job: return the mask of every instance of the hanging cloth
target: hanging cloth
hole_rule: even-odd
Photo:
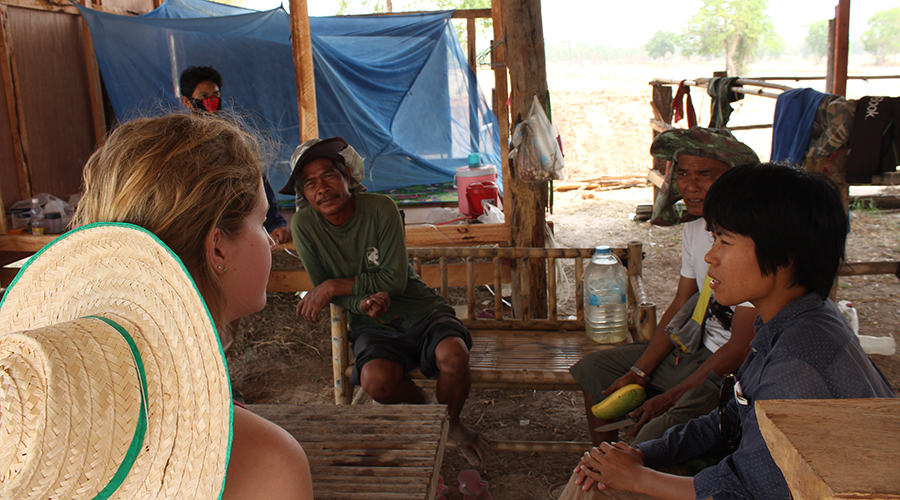
[[[851,183],[867,184],[872,182],[872,176],[880,175],[887,171],[893,171],[900,162],[900,141],[897,134],[900,133],[900,127],[896,122],[900,117],[900,97],[895,98],[884,96],[866,96],[857,100],[846,165],[846,182]]]
[[[685,80],[682,80],[679,84],[679,86],[673,99],[672,105],[674,110],[674,122],[676,123],[684,117],[685,113],[685,105],[682,99],[686,97],[687,116],[688,126],[690,128],[695,127],[697,123],[696,113],[693,105],[689,86],[685,84]]]
[[[815,117],[821,100],[827,95],[810,88],[800,88],[786,91],[778,96],[774,113],[772,145],[770,160],[774,161],[789,160],[797,165],[805,159]]]
[[[744,98],[744,94],[739,93],[732,91],[732,87],[742,87],[734,83],[740,78],[736,77],[714,77],[709,80],[708,85],[707,92],[711,99],[710,105],[711,109],[709,128],[714,128],[718,129],[725,128],[733,110],[731,103]]]

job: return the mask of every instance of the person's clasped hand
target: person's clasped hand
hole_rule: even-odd
[[[390,304],[390,295],[386,292],[382,291],[371,295],[360,302],[360,308],[364,313],[373,318],[376,319],[383,315],[387,310]]]
[[[595,483],[598,490],[603,490],[610,488],[626,491],[634,491],[639,476],[644,469],[643,457],[639,449],[633,448],[622,442],[611,443],[603,442],[599,447],[595,447],[585,453],[574,471],[577,475],[576,484],[581,485],[583,491],[588,491]]]

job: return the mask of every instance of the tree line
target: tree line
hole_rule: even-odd
[[[725,56],[727,74],[736,76],[746,74],[747,66],[755,56],[778,56],[785,51],[785,42],[775,31],[767,14],[767,0],[703,0],[703,4],[679,33],[660,30],[643,46],[650,58],[664,58],[679,51],[682,55]],[[900,53],[900,6],[875,13],[868,21],[868,28],[859,41],[865,51],[875,56],[877,65],[884,64],[887,57]],[[807,26],[808,32],[802,48],[803,55],[820,59],[827,55],[828,29],[828,20],[821,20]]]

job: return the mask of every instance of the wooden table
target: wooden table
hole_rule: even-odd
[[[251,411],[281,426],[294,436],[303,447],[310,463],[315,499],[320,500],[355,499],[430,500],[435,498],[448,429],[446,405],[373,405],[345,406],[330,405],[247,405]]]
[[[755,408],[761,432],[776,463],[783,472],[794,500],[817,499],[900,499],[900,399],[874,399],[789,400],[775,400],[757,401]]]

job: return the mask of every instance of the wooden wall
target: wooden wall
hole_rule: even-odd
[[[17,201],[39,193],[47,193],[66,199],[80,190],[82,167],[100,139],[91,99],[92,93],[99,95],[98,82],[92,88],[91,73],[96,71],[92,51],[86,51],[86,28],[77,10],[66,2],[52,3],[45,0],[0,0],[0,38],[2,45],[0,52],[0,66],[3,87],[0,93],[0,194],[4,211]],[[118,13],[143,13],[154,9],[154,0],[110,0],[91,4],[95,8]]]

